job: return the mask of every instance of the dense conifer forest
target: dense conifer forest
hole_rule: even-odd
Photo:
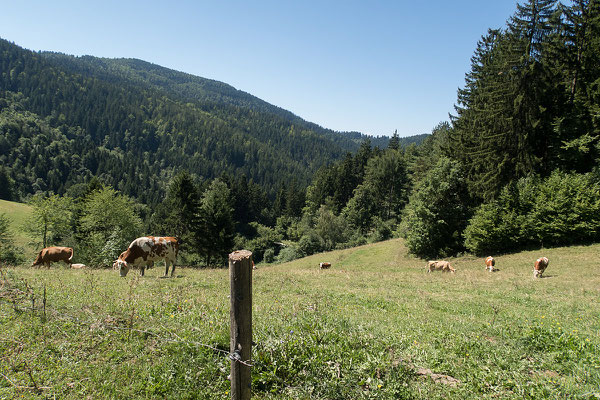
[[[487,31],[478,43],[450,120],[433,128],[431,134],[412,137],[370,138],[358,133],[340,133],[327,130],[225,84],[178,72],[138,60],[77,57],[54,53],[34,53],[0,39],[0,198],[30,201],[37,208],[39,225],[43,211],[61,204],[72,216],[62,225],[44,227],[44,241],[78,243],[97,265],[105,265],[135,233],[153,232],[183,237],[189,262],[212,266],[233,248],[250,248],[256,260],[283,261],[314,253],[403,235],[410,251],[420,257],[451,256],[468,250],[479,254],[515,251],[524,248],[600,241],[600,0],[576,0],[566,5],[550,0],[530,0],[519,3],[504,27]],[[127,238],[115,227],[119,220],[104,221],[95,208],[119,199],[114,209],[137,215]]]
[[[340,134],[307,122],[290,113],[225,84],[170,70],[138,60],[111,60],[92,57],[75,57],[53,53],[34,53],[3,40],[0,44],[2,71],[0,82],[0,104],[3,125],[2,148],[3,165],[9,168],[16,198],[40,192],[64,193],[73,184],[85,182],[94,176],[146,204],[156,205],[164,194],[168,183],[178,170],[184,169],[203,179],[213,179],[225,172],[237,175],[244,174],[273,195],[282,183],[295,178],[305,186],[317,168],[357,148],[362,136],[358,134]]]

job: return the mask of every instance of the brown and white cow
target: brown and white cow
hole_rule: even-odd
[[[141,275],[144,276],[145,269],[151,267],[155,261],[164,260],[165,264],[165,276],[168,276],[169,269],[169,265],[172,264],[171,276],[173,276],[175,269],[175,262],[177,257],[179,246],[177,238],[171,237],[155,237],[147,236],[135,239],[113,264],[113,269],[118,269],[121,277],[126,276],[130,268],[140,268]]]
[[[322,262],[319,264],[319,268],[322,269],[327,269],[331,267],[331,263],[329,262]]]
[[[449,272],[454,273],[456,270],[452,267],[448,261],[429,261],[427,267],[427,272],[429,273],[435,270],[439,270],[443,272]]]
[[[540,257],[535,261],[533,273],[534,278],[538,277],[541,278],[543,273],[547,267],[549,263],[549,261],[547,257]]]
[[[493,272],[494,272],[495,268],[495,259],[491,256],[489,256],[485,259],[486,271]]]
[[[53,262],[63,261],[70,266],[73,255],[73,249],[69,247],[48,247],[41,250],[32,265],[32,267],[43,264],[48,268],[50,268],[50,263]]]

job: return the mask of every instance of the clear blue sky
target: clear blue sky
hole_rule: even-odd
[[[397,129],[400,136],[428,133],[441,121],[446,121],[456,101],[456,92],[463,84],[476,43],[488,28],[501,28],[516,9],[516,0],[353,1],[304,0],[298,1],[279,0],[229,1],[225,0],[155,1],[106,0],[102,1],[15,0],[3,2],[0,14],[0,36],[28,49],[56,51],[76,55],[137,58],[177,70],[224,82],[292,112],[307,120],[337,131],[357,131],[374,135],[390,135]]]

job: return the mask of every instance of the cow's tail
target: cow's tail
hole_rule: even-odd
[[[71,263],[72,261],[72,260],[74,253],[73,249],[71,247],[70,251],[71,249],[71,254],[69,258],[68,257],[68,262]]]

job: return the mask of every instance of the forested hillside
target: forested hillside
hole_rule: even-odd
[[[245,175],[273,196],[283,183],[295,180],[305,187],[319,167],[357,148],[363,137],[359,134],[343,134],[324,129],[226,84],[178,72],[138,60],[126,59],[113,60],[90,57],[75,57],[53,53],[34,53],[0,39],[0,155],[5,172],[13,182],[13,196],[17,198],[38,192],[64,193],[74,184],[86,182],[93,176],[146,204],[156,205],[164,195],[169,180],[180,170],[186,170],[202,179],[211,179],[226,173],[236,176]]]

